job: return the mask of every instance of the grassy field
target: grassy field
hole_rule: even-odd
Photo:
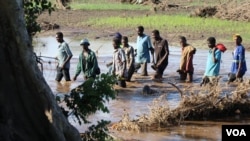
[[[133,5],[131,4],[123,4],[119,2],[110,2],[103,0],[92,1],[88,0],[80,0],[70,3],[70,5],[71,9],[76,10],[108,10],[149,10],[150,8],[150,6]]]
[[[84,23],[86,24],[90,24],[93,26],[105,26],[111,28],[109,27],[124,28],[135,27],[140,24],[151,29],[152,28],[156,27],[160,30],[165,30],[169,32],[189,32],[202,33],[204,32],[217,34],[230,33],[244,33],[243,35],[246,37],[250,37],[250,32],[246,31],[250,31],[250,23],[248,22],[243,22],[231,21],[223,20],[212,18],[206,18],[190,17],[183,15],[174,15],[170,16],[166,15],[149,15],[151,16],[138,17],[134,16],[124,17],[106,17],[101,19],[99,18],[94,18]]]

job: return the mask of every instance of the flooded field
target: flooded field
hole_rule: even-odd
[[[95,122],[102,119],[109,120],[113,123],[120,121],[126,109],[132,119],[134,119],[141,115],[149,113],[148,105],[161,94],[167,94],[167,99],[171,108],[175,108],[178,104],[180,100],[180,95],[177,90],[167,83],[168,82],[174,83],[179,87],[183,89],[187,88],[191,90],[199,89],[199,84],[205,69],[207,54],[207,50],[202,49],[198,49],[194,57],[194,83],[180,83],[178,80],[178,75],[176,71],[179,65],[181,50],[179,47],[170,47],[169,64],[164,73],[164,79],[162,83],[158,83],[151,80],[150,76],[142,77],[139,75],[140,71],[132,76],[132,82],[127,83],[127,88],[118,88],[118,94],[116,99],[107,103],[106,103],[111,113],[105,113],[99,112],[89,117],[89,121]],[[117,137],[127,140],[152,141],[163,141],[167,140],[176,141],[190,141],[195,140],[204,141],[208,141],[212,140],[217,141],[221,140],[221,125],[226,124],[250,124],[250,119],[237,116],[238,117],[224,118],[215,121],[211,121],[203,119],[202,121],[189,121],[185,122],[179,126],[173,127],[168,127],[166,130],[159,132],[152,131],[139,133],[135,132],[125,132],[111,131],[111,134]],[[56,53],[56,49],[58,45],[54,37],[49,36],[49,37],[36,39],[37,43],[35,50],[38,56],[42,56],[43,62],[43,74],[48,84],[55,95],[60,94],[67,94],[72,89],[84,82],[83,77],[79,76],[77,81],[67,82],[63,81],[59,84],[54,80],[56,75],[56,70],[55,70],[57,62],[53,59]],[[106,63],[111,61],[113,49],[111,42],[95,40],[93,41],[90,40],[90,49],[97,51],[98,60],[102,73],[106,73],[108,70]],[[225,83],[227,80],[227,75],[230,70],[232,59],[232,50],[228,50],[222,54],[222,60],[220,73],[222,77],[220,83],[224,90],[230,92],[233,88],[233,86],[229,86]],[[69,43],[71,49],[74,56],[71,61],[71,67],[70,74],[72,78],[76,69],[76,64],[82,48],[78,45],[80,41],[76,41],[66,38],[65,41]],[[155,95],[149,96],[140,94],[144,85],[148,85],[160,92],[159,95]],[[80,132],[84,132],[88,125],[79,125],[75,122],[73,116],[68,119]],[[247,66],[250,66],[249,59],[250,54],[248,51],[246,54]],[[148,64],[149,75],[153,75],[154,72]],[[249,79],[250,71],[246,72],[245,79]],[[135,43],[131,41],[131,45],[135,47]]]

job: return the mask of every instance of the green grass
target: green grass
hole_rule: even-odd
[[[146,15],[142,17],[135,17],[137,16],[131,17],[108,17],[104,18],[92,19],[84,23],[94,26],[100,26],[116,28],[124,28],[137,27],[138,25],[142,25],[145,27],[152,29],[165,30],[169,32],[189,32],[202,33],[204,32],[220,34],[227,33],[233,33],[231,34],[238,33],[244,33],[246,37],[250,37],[250,33],[247,31],[250,31],[250,23],[248,22],[229,21],[217,19],[215,18],[207,18],[191,17],[184,15],[154,15],[146,16]]]
[[[120,1],[113,2],[102,0],[91,0],[93,1],[87,0],[77,0],[79,1],[74,1],[70,3],[70,5],[71,9],[76,10],[108,10],[149,10],[150,8],[150,6],[145,6],[129,4],[125,4],[120,3]]]

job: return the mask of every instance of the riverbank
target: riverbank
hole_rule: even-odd
[[[83,38],[88,38],[93,41],[103,40],[107,41],[111,41],[113,37],[116,32],[120,32],[123,36],[128,36],[131,42],[135,42],[137,36],[136,29],[137,27],[124,28],[108,27],[101,26],[95,27],[91,25],[82,24],[84,21],[94,17],[96,18],[100,17],[101,18],[112,16],[125,16],[123,15],[144,16],[150,14],[150,11],[146,11],[140,10],[136,11],[116,10],[117,11],[111,10],[100,11],[94,10],[89,11],[87,10],[56,10],[49,15],[48,13],[44,13],[39,16],[38,21],[40,23],[45,23],[55,24],[59,25],[59,29],[44,30],[37,34],[38,37],[45,36],[54,36],[57,31],[62,31],[65,35],[65,37],[73,38],[77,40],[81,40]],[[206,39],[211,36],[213,36],[217,39],[217,43],[222,43],[226,46],[228,50],[234,50],[235,44],[232,37],[234,33],[224,33],[222,34],[206,32],[203,28],[202,34],[189,31],[186,31],[186,33],[182,33],[181,31],[178,31],[171,33],[167,31],[160,31],[162,37],[167,39],[170,46],[179,46],[178,35],[185,35],[187,39],[190,44],[197,48],[207,49]],[[250,43],[244,42],[244,36],[243,39],[243,44],[247,50],[250,50]],[[151,31],[155,29],[151,29],[145,28],[145,34],[151,35]],[[156,29],[158,27],[153,27]]]

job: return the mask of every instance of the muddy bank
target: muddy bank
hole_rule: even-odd
[[[37,34],[37,36],[54,36],[57,31],[62,31],[67,37],[76,39],[80,40],[82,38],[86,37],[92,40],[103,40],[108,41],[112,40],[113,35],[118,31],[123,35],[128,36],[130,41],[135,42],[137,35],[136,31],[136,27],[127,28],[105,27],[96,27],[89,25],[83,24],[83,21],[90,19],[94,17],[100,17],[100,18],[112,16],[135,16],[135,17],[148,15],[149,14],[156,14],[148,11],[144,11],[140,10],[136,11],[121,10],[117,11],[110,10],[100,11],[94,10],[90,11],[84,10],[56,10],[55,12],[54,10],[50,16],[47,12],[39,16],[38,21],[40,23],[47,22],[52,24],[56,24],[60,26],[59,29],[44,31],[44,30]],[[190,32],[186,33],[180,33],[180,31],[175,31],[177,32],[170,33],[164,30],[165,31],[160,31],[162,37],[166,38],[169,42],[170,45],[175,46],[179,46],[178,38],[179,34],[186,36],[189,43],[198,48],[207,48],[206,39],[210,36],[216,37],[218,43],[221,42],[226,45],[227,49],[233,49],[235,44],[233,40],[227,40],[235,33],[225,33],[218,35],[217,34],[213,35],[204,31],[201,33]],[[243,44],[248,51],[250,48],[250,43],[244,42],[244,36],[243,39]],[[145,33],[151,36],[151,31],[155,29],[149,29],[145,28]],[[158,12],[157,14],[164,14],[164,12]],[[178,12],[170,10],[173,12]]]

